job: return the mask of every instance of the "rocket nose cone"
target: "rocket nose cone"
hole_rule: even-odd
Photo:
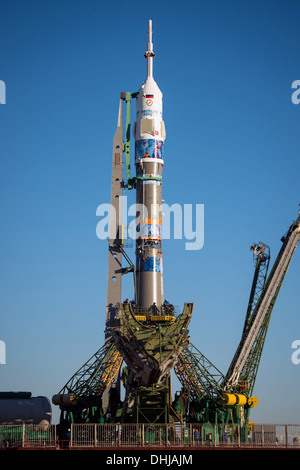
[[[162,95],[162,93],[160,89],[155,81],[153,77],[147,77],[140,89],[140,92],[143,93],[151,93],[157,95],[157,97],[161,97]]]

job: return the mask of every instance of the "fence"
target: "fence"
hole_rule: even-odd
[[[271,448],[271,447],[300,449],[300,425],[282,425],[262,424],[247,426],[234,425],[188,424],[184,425],[178,424],[173,425],[167,424],[71,424],[64,436],[60,435],[59,425],[49,425],[47,430],[36,425],[0,426],[0,448],[39,448],[74,449],[103,448],[111,449],[124,448],[184,448],[195,449],[203,447],[260,448]]]
[[[6,425],[0,426],[0,448],[11,448],[28,447],[32,448],[51,447],[55,447],[57,444],[57,435],[56,433],[57,429],[56,425],[43,426],[35,425],[24,425]]]

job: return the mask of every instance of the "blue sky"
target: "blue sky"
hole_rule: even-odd
[[[299,52],[299,3],[295,1],[152,1],[150,7],[137,1],[38,1],[2,0],[0,8],[0,79],[6,83],[6,104],[0,107],[1,281],[0,311],[1,315],[0,339],[6,343],[6,364],[0,365],[0,390],[25,390],[51,398],[103,343],[107,271],[107,242],[96,238],[97,206],[110,201],[112,143],[116,125],[120,91],[137,91],[145,78],[146,64],[143,56],[146,48],[148,19],[152,19],[155,57],[154,76],[164,96],[164,119],[167,131],[163,193],[167,204],[205,204],[205,244],[200,251],[185,251],[185,240],[166,240],[163,245],[165,295],[181,308],[185,301],[195,301],[195,308],[190,330],[192,343],[225,374],[240,339],[253,276],[251,243],[262,241],[270,246],[273,263],[281,246],[280,239],[298,214],[299,194],[299,144],[300,106],[291,103],[292,81],[300,79]],[[273,312],[255,389],[260,404],[252,413],[253,422],[300,423],[299,391],[300,383],[300,366],[292,363],[292,342],[300,338],[299,293],[300,254],[296,251]],[[132,297],[132,278],[124,279],[124,297]],[[127,197],[134,202],[135,193],[129,192]]]

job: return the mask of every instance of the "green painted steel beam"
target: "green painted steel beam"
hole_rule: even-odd
[[[127,178],[127,183],[126,187],[129,189],[133,189],[130,183],[130,151],[131,129],[131,94],[130,92],[126,92],[125,98],[126,102],[126,115],[125,136],[124,148],[125,156],[125,162]]]

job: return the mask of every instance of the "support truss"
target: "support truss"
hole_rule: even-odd
[[[85,399],[94,397],[98,399],[101,398],[104,391],[112,381],[120,369],[123,359],[113,343],[112,339],[110,339],[75,373],[59,393],[66,394],[72,393],[79,398],[84,397]]]

